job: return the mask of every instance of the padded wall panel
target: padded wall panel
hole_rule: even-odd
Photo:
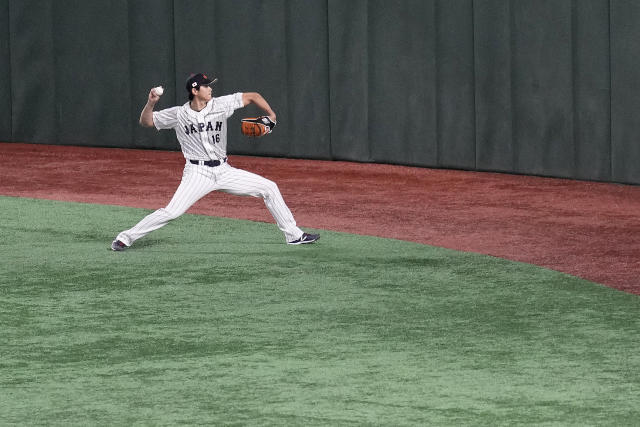
[[[538,0],[534,2],[520,1],[512,2],[512,32],[513,42],[512,83],[515,133],[514,138],[517,162],[514,168],[521,173],[570,177],[574,169],[573,120],[573,108],[571,0]]]
[[[143,128],[138,124],[140,114],[148,98],[149,90],[153,87],[160,85],[164,86],[165,92],[156,106],[156,110],[176,105],[185,101],[184,97],[185,89],[176,94],[176,83],[174,54],[175,50],[173,32],[173,0],[137,0],[128,2],[129,51],[130,55],[131,106],[129,119],[133,131],[132,146],[138,148],[150,148],[175,150],[180,148],[175,136],[175,132],[169,131],[158,132],[152,128]]]
[[[572,173],[573,177],[584,179],[611,180],[610,131],[611,120],[610,109],[610,81],[609,30],[609,0],[592,0],[591,1],[574,3],[573,14],[573,55],[574,105],[575,169]]]
[[[474,6],[475,83],[476,125],[476,167],[481,170],[514,171],[515,153],[513,139],[512,93],[511,68],[511,12],[510,3],[503,0],[475,0]]]
[[[131,101],[129,57],[128,13],[127,0],[113,0],[98,2],[87,2],[80,0],[69,0],[64,2],[53,2],[54,45],[56,62],[55,73],[56,98],[59,129],[58,141],[68,144],[127,147],[132,145]]]
[[[0,0],[0,58],[4,58],[0,62],[0,141],[7,142],[12,141],[12,109],[11,76],[10,45],[11,30],[9,15],[9,0]]]
[[[185,87],[186,80],[191,73],[202,72],[209,75],[220,76],[220,64],[216,63],[218,45],[225,43],[217,39],[217,35],[221,30],[217,27],[218,17],[216,5],[220,2],[215,2],[203,0],[193,0],[188,2],[174,1],[174,20],[175,74],[177,100],[181,103],[187,101],[187,93]],[[215,86],[216,90],[223,86],[228,81],[222,77]],[[197,10],[197,15],[193,13]],[[213,92],[217,95],[217,90]]]
[[[471,0],[440,0],[437,4],[436,22],[437,30],[437,78],[438,140],[438,166],[471,169],[475,168],[475,110],[474,87],[473,9]]]
[[[435,2],[422,0],[400,1],[375,0],[369,2],[368,32],[370,45],[368,67],[368,104],[360,107],[368,110],[368,132],[372,159],[379,162],[418,165],[437,165],[438,158],[436,84]]]
[[[286,3],[286,34],[287,68],[286,78],[287,94],[287,111],[279,111],[278,133],[282,132],[289,141],[287,156],[320,159],[331,159],[331,143],[329,89],[329,76],[327,2],[308,2],[292,1]]]
[[[611,2],[611,73],[612,95],[611,110],[612,122],[611,131],[612,139],[611,143],[612,155],[612,177],[613,181],[640,183],[640,98],[638,94],[640,90],[640,2],[633,0],[616,0]]]
[[[368,18],[369,2],[365,0],[355,0],[346,2],[342,0],[328,0],[329,52],[329,66],[330,80],[329,84],[331,115],[331,150],[332,158],[340,160],[371,161],[372,159],[369,147],[369,116],[368,112],[369,98],[369,72],[370,50],[368,35]]]
[[[10,45],[11,58],[12,126],[13,140],[18,142],[49,143],[57,143],[57,97],[59,90],[55,83],[55,72],[57,60],[54,56],[52,37],[52,23],[53,15],[51,3],[33,0],[11,2],[10,9],[11,47]]]

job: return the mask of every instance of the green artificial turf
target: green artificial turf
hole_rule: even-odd
[[[475,254],[460,253],[407,242],[322,231],[322,239],[314,245],[287,246],[275,225],[191,215],[186,215],[139,241],[126,252],[114,253],[108,249],[115,234],[139,221],[148,211],[128,208],[0,197],[0,424],[87,425],[519,425],[637,425],[640,415],[640,298],[553,271]]]

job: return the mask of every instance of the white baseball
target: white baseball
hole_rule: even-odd
[[[164,90],[162,86],[157,86],[159,87],[155,87],[153,90],[157,96],[161,96],[163,94]]]

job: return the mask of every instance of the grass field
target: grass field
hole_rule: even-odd
[[[324,231],[317,245],[287,246],[275,225],[191,215],[184,216],[120,253],[107,250],[114,235],[138,221],[147,211],[129,208],[0,197],[0,424],[89,425],[177,425],[181,424],[238,425],[637,425],[640,414],[640,298],[553,271],[475,254],[461,253],[407,242]]]

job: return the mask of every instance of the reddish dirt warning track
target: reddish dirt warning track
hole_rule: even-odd
[[[300,226],[400,239],[465,251],[476,252],[542,266],[640,295],[640,187],[634,186],[502,174],[430,169],[374,164],[230,156],[230,164],[260,174],[276,182]],[[153,209],[166,206],[179,182],[184,161],[180,152],[0,143],[0,191],[2,195],[129,206]],[[197,203],[188,212],[268,222],[274,222],[261,200],[214,192]],[[134,224],[121,224],[125,228]]]

